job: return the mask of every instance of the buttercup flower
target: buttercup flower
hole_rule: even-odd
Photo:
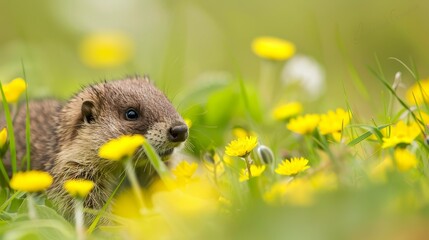
[[[4,147],[3,146],[6,144],[7,138],[7,130],[8,129],[4,128],[0,131],[0,149]]]
[[[19,172],[15,174],[12,178],[10,182],[10,187],[15,190],[19,191],[32,193],[33,192],[38,192],[43,191],[50,187],[53,182],[53,178],[49,173],[41,171],[33,170],[31,171],[23,172]]]
[[[410,144],[420,133],[420,129],[417,122],[412,122],[408,125],[403,122],[404,121],[399,121],[396,125],[392,126],[390,132],[390,136],[386,137],[383,137],[383,141],[382,148],[385,148],[394,147],[400,144]]]
[[[320,116],[316,114],[305,114],[307,115],[297,117],[290,120],[286,127],[291,131],[303,135],[312,133],[314,130],[318,125],[320,120]]]
[[[63,186],[64,188],[71,196],[79,198],[85,198],[90,192],[94,187],[94,182],[89,180],[83,179],[73,179],[65,181],[65,182]]]
[[[407,149],[397,148],[394,152],[394,156],[395,160],[398,170],[402,171],[406,171],[417,166],[417,162],[418,163],[415,155],[408,150]]]
[[[172,172],[176,177],[179,180],[188,180],[192,178],[198,167],[198,164],[194,162],[190,163],[186,161],[181,161]]]
[[[21,78],[17,78],[8,83],[3,85],[3,89],[6,99],[7,102],[10,103],[16,103],[21,95],[26,89],[27,86],[25,80]]]
[[[247,137],[241,138],[231,141],[227,147],[226,145],[225,153],[230,156],[243,157],[247,155],[256,147],[257,143],[257,138],[253,136],[249,136]]]
[[[302,111],[302,104],[298,102],[292,102],[284,104],[278,106],[273,110],[272,114],[274,119],[280,121],[285,120],[289,118],[297,115],[301,113]]]
[[[415,83],[407,90],[406,97],[407,101],[411,104],[420,105],[426,102],[427,104],[429,101],[429,79],[425,79]]]
[[[96,68],[106,68],[118,66],[123,64],[128,61],[131,57],[133,50],[133,43],[129,36],[123,34],[117,33],[98,33],[87,36],[82,42],[80,46],[80,53],[81,59],[83,63],[91,67]]]
[[[265,171],[266,167],[265,165],[258,166],[254,165],[252,165],[250,166],[251,176],[252,178],[255,177],[259,176]],[[241,170],[239,180],[241,182],[249,180],[249,173],[247,168]]]
[[[275,172],[281,175],[287,175],[285,176],[294,175],[304,171],[309,168],[308,164],[308,160],[302,157],[300,158],[293,158],[289,160],[285,160],[280,163],[276,169]]]
[[[102,158],[114,161],[118,161],[126,157],[132,156],[136,151],[146,140],[142,135],[124,135],[114,139],[110,140],[100,147],[98,155]]]
[[[321,120],[320,118],[319,126],[320,134],[324,135],[331,134],[336,141],[339,141],[341,136],[341,132],[345,127],[345,126],[349,124],[351,119],[351,114],[349,111],[345,111],[344,109],[339,108],[334,112],[335,111],[330,111],[326,114],[321,115]]]
[[[260,57],[265,59],[281,61],[289,58],[294,55],[295,51],[295,45],[288,41],[282,39],[271,37],[260,37],[255,39],[252,43],[252,49],[255,54]]]

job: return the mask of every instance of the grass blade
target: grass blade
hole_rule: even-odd
[[[30,128],[30,120],[29,107],[28,88],[26,88],[25,91],[26,111],[26,160],[27,168],[25,169],[30,170],[31,168],[31,160],[30,155],[31,148],[30,141],[31,137]],[[22,70],[23,72],[24,80],[27,86],[28,86],[25,68],[23,60],[21,59]]]
[[[369,130],[363,134],[349,142],[347,145],[350,146],[354,146],[358,144],[369,137],[373,134],[374,134],[380,139],[383,137],[380,131],[381,130],[390,125],[391,124],[387,124],[379,127],[366,126],[361,128],[367,128],[371,129]]]
[[[17,170],[17,163],[16,148],[15,137],[12,118],[8,103],[7,103],[4,91],[3,90],[3,85],[0,81],[0,89],[2,98],[2,102],[4,110],[4,112],[6,120],[7,127],[9,139],[9,148],[10,158],[12,169],[12,173],[15,174]]]
[[[155,169],[159,175],[162,180],[167,184],[171,181],[172,177],[170,172],[165,164],[161,159],[152,146],[146,140],[143,144],[143,147],[148,158],[152,165]]]
[[[94,220],[89,227],[87,231],[87,234],[91,234],[95,229],[100,221],[100,220],[102,216],[106,211],[107,207],[109,206],[117,192],[122,185],[123,181],[125,180],[126,176],[125,172],[124,171],[121,175],[119,184],[117,186],[106,202],[101,210],[99,211]]]

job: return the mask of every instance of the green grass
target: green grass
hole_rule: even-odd
[[[285,239],[289,238],[308,239],[387,239],[397,236],[413,237],[420,232],[426,232],[426,226],[429,219],[429,171],[428,158],[429,148],[424,138],[427,129],[420,112],[416,112],[392,86],[391,81],[385,77],[377,59],[377,70],[370,67],[371,72],[389,94],[384,113],[390,115],[380,119],[359,119],[349,101],[345,90],[344,104],[337,104],[352,113],[352,121],[349,125],[342,120],[340,132],[341,141],[336,141],[330,134],[322,135],[318,129],[305,137],[294,134],[285,128],[286,121],[274,121],[271,117],[271,109],[276,103],[262,103],[257,91],[241,77],[229,84],[198,88],[189,94],[189,99],[184,98],[186,112],[184,117],[192,119],[187,160],[198,163],[199,171],[183,170],[181,176],[179,170],[167,168],[150,144],[146,143],[142,146],[161,179],[148,189],[143,189],[144,209],[136,209],[136,192],[126,195],[127,191],[119,191],[126,175],[121,176],[117,187],[101,211],[86,209],[87,213],[96,215],[95,220],[87,225],[87,239],[121,239],[125,236],[132,238],[157,239]],[[26,195],[3,186],[0,190],[0,235],[5,239],[76,239],[74,226],[57,213],[43,193],[36,197],[36,210],[38,219],[29,220]],[[246,161],[239,157],[225,158],[225,147],[234,137],[231,131],[234,126],[241,126],[258,136],[259,144],[268,147],[274,154],[272,161],[264,162],[254,149]],[[400,118],[406,122],[417,121],[422,133],[410,145],[401,144],[394,148],[380,148]],[[310,169],[293,176],[281,176],[275,172],[278,162],[292,157],[304,157],[310,160]],[[13,172],[18,171],[11,114],[8,103],[2,101],[8,129]],[[243,182],[238,181],[241,173],[247,164],[267,165],[265,171],[260,175]],[[397,148],[405,148],[417,158],[417,166],[404,169],[396,154]],[[391,167],[383,170],[381,178],[374,172],[386,158],[391,158]],[[355,68],[349,68],[357,85],[362,86]],[[319,107],[307,104],[303,113],[310,113]],[[429,112],[428,104],[421,104],[416,109],[425,113]],[[29,127],[30,121],[27,117],[26,141],[30,141]],[[111,219],[110,225],[101,224],[101,218]],[[418,75],[397,59],[414,76]],[[236,100],[226,105],[225,98]],[[30,160],[29,151],[27,147],[26,159]],[[27,160],[26,170],[31,165]],[[329,102],[335,100],[325,96]]]

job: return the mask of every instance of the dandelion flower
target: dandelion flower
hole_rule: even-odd
[[[6,144],[7,138],[7,130],[8,129],[4,128],[0,131],[0,149],[4,147],[3,146]]]
[[[400,144],[410,144],[420,133],[420,129],[417,122],[411,122],[408,126],[405,122],[401,121],[400,120],[397,124],[391,127],[390,136],[386,137],[383,137],[383,141],[382,148],[385,148],[394,147]]]
[[[237,126],[232,129],[232,135],[236,138],[243,138],[251,136],[256,136],[256,134],[252,131],[248,129],[241,127]]]
[[[249,137],[239,138],[230,142],[228,146],[226,146],[225,153],[230,156],[235,157],[233,156],[240,157],[244,157],[246,156],[256,147],[257,143],[257,138],[253,136],[247,136]]]
[[[285,160],[280,163],[276,169],[275,172],[281,175],[287,175],[285,176],[295,175],[299,173],[304,171],[309,168],[308,164],[308,160],[302,157],[300,158],[293,158],[289,160]]]
[[[314,100],[318,98],[324,91],[326,87],[325,72],[323,68],[320,63],[316,60],[308,56],[302,55],[297,55],[287,61],[283,68],[281,75],[282,82],[287,86],[292,86],[297,87],[297,85],[304,91],[300,91],[299,90],[300,94],[305,94],[307,99]]]
[[[399,171],[406,171],[408,170],[416,167],[418,162],[417,161],[416,156],[408,150],[407,149],[397,148],[396,150],[395,148],[394,155],[395,161]]]
[[[136,151],[146,140],[142,135],[124,135],[114,139],[110,140],[100,147],[98,155],[102,158],[114,161],[118,161],[126,157],[132,156]]]
[[[3,89],[7,103],[16,103],[21,95],[26,89],[27,86],[25,80],[21,78],[17,78],[8,83],[3,85]]]
[[[280,121],[282,121],[299,114],[302,112],[302,104],[298,102],[292,102],[284,104],[278,106],[273,110],[272,114],[274,119]]]
[[[198,167],[198,164],[194,162],[190,163],[186,161],[181,161],[172,172],[176,177],[177,179],[182,180],[188,180],[192,178]]]
[[[252,179],[253,177],[257,177],[259,176],[265,171],[266,167],[265,165],[258,166],[254,165],[251,165],[250,167],[251,175]],[[241,170],[239,180],[241,182],[249,180],[249,173],[247,168]]]
[[[351,119],[351,114],[349,111],[345,111],[344,109],[339,108],[334,112],[335,111],[330,111],[326,114],[321,115],[321,120],[320,118],[319,126],[320,134],[324,135],[331,134],[336,141],[340,141],[342,131],[345,127],[345,126],[349,124]]]
[[[320,116],[316,114],[306,114],[306,115],[295,118],[290,120],[286,127],[291,131],[303,135],[312,133],[314,130],[318,125],[320,120]]]
[[[19,191],[32,193],[33,192],[38,192],[43,191],[50,187],[53,182],[53,178],[49,173],[41,171],[33,170],[31,171],[23,172],[19,172],[15,174],[12,178],[10,182],[10,187],[15,190]]]
[[[252,49],[255,54],[260,57],[265,59],[274,60],[280,61],[288,59],[295,54],[295,45],[288,41],[282,39],[271,37],[260,37],[255,39],[252,43]]]
[[[94,182],[89,180],[83,179],[73,179],[65,181],[65,182],[63,186],[66,191],[72,196],[78,198],[85,198],[90,192],[94,187]]]
[[[133,50],[133,43],[129,36],[123,34],[117,33],[97,33],[88,36],[84,38],[80,46],[80,56],[84,64],[90,67],[97,68],[104,68],[115,67],[123,64],[128,61],[131,57]]]
[[[424,103],[429,103],[429,79],[424,79],[426,80],[421,80],[415,83],[407,90],[406,94],[406,98],[409,103],[417,105],[420,105]]]

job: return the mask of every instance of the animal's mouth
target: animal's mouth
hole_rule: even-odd
[[[175,148],[168,148],[170,149],[157,150],[158,155],[162,158],[168,157],[169,156],[173,153],[174,149]]]

